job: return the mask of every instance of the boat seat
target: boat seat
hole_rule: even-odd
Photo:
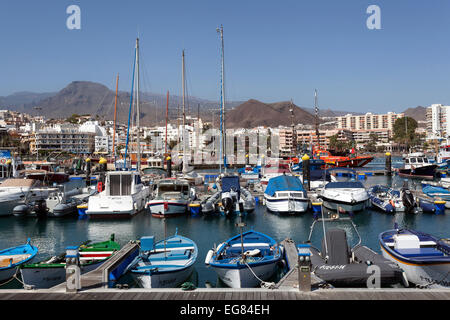
[[[412,249],[397,249],[396,251],[400,254],[405,257],[435,257],[444,256],[444,254],[440,251],[434,248],[416,248]]]
[[[150,256],[149,259],[151,262],[156,261],[175,260],[186,260],[190,258],[191,252],[190,250],[174,250],[169,253],[168,252],[166,256],[163,254],[159,254],[156,256]]]

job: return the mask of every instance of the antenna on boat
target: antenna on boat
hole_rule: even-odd
[[[319,150],[320,148],[320,142],[319,129],[319,125],[318,120],[319,122],[319,117],[318,113],[319,111],[318,106],[317,89],[315,89],[314,100],[315,121],[315,128],[317,139],[317,143]]]
[[[185,59],[184,48],[182,51],[182,105],[183,125],[182,137],[183,141],[183,159],[182,174],[186,174],[187,170],[186,157],[186,141],[188,138],[189,140],[189,134],[186,140],[186,127],[185,122],[186,122],[185,103]]]
[[[224,172],[226,173],[226,144],[225,121],[225,101],[224,94],[225,96],[224,79],[224,48],[223,29],[223,25],[221,25],[220,28],[216,28],[216,31],[220,34],[221,44],[221,89],[220,93],[221,97],[221,108],[220,119],[221,141],[221,153],[222,159],[224,166]],[[220,173],[222,173],[221,169],[222,165],[220,162]]]

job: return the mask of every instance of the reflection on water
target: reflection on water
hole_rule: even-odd
[[[32,239],[32,243],[39,248],[38,260],[63,252],[67,246],[80,244],[86,240],[101,241],[108,239],[111,233],[115,234],[116,241],[123,245],[129,241],[138,239],[146,235],[154,235],[157,241],[164,238],[164,223],[162,219],[156,218],[147,213],[142,213],[130,219],[120,220],[106,220],[80,220],[76,217],[72,218],[53,218],[41,219],[9,216],[0,218],[0,248],[6,248],[24,243],[28,237]],[[179,234],[192,239],[196,242],[199,249],[199,253],[195,268],[195,281],[199,287],[204,287],[208,281],[212,286],[221,286],[213,269],[205,266],[204,260],[208,250],[238,233],[239,229],[235,225],[239,218],[227,218],[219,216],[205,217],[200,215],[196,217],[183,216],[166,219],[166,229],[167,235],[173,235],[177,228]],[[449,237],[450,219],[450,212],[444,215],[424,214],[411,215],[402,213],[392,214],[387,214],[374,210],[367,210],[355,214],[353,221],[357,227],[363,243],[379,253],[378,235],[383,231],[393,228],[395,221],[401,226],[417,229],[441,237]],[[242,219],[247,225],[244,230],[253,229],[267,234],[279,242],[290,237],[297,243],[301,243],[307,240],[310,233],[310,228],[313,221],[312,213],[307,213],[295,216],[280,216],[267,212],[260,203],[254,211]],[[384,176],[372,176],[362,181],[366,187],[376,184],[391,184],[400,187],[404,180],[396,176],[391,179]],[[344,223],[327,223],[325,227],[341,226],[347,231],[350,244],[355,245],[359,238],[348,221]],[[311,239],[313,244],[320,248],[323,235],[322,224],[317,223]],[[416,186],[420,184],[419,180],[415,182]],[[410,187],[414,184],[410,181]]]

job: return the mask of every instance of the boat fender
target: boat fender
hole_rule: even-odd
[[[214,253],[214,250],[210,249],[207,254],[207,255],[205,259],[205,264],[208,265],[209,265]]]
[[[98,182],[97,186],[97,190],[99,193],[103,191],[103,183],[102,182]]]
[[[258,256],[256,255],[260,254],[261,251],[258,249],[254,249],[252,250],[248,250],[245,252],[244,253],[245,256]]]
[[[215,252],[219,252],[225,245],[227,243],[220,243],[218,247],[217,247]]]
[[[402,280],[403,284],[405,287],[409,287],[409,282],[407,278],[406,274],[403,270],[402,275]]]

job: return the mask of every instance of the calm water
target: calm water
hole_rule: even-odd
[[[81,220],[76,217],[66,218],[50,218],[39,220],[32,218],[10,216],[0,218],[0,248],[6,248],[25,243],[28,237],[32,239],[32,243],[39,248],[39,253],[35,261],[59,254],[64,251],[67,246],[80,244],[88,239],[94,241],[103,241],[109,238],[110,234],[115,233],[116,241],[123,245],[130,240],[135,240],[147,235],[154,235],[157,241],[164,238],[164,225],[162,219],[154,218],[146,211],[128,220]],[[214,286],[219,285],[214,270],[205,266],[204,261],[207,252],[214,244],[218,244],[238,233],[239,229],[235,225],[237,219],[228,219],[223,217],[184,216],[166,219],[167,235],[172,235],[178,227],[179,234],[192,239],[198,244],[199,254],[196,264],[196,280],[199,287],[204,287],[207,281]],[[450,237],[450,211],[441,215],[429,214],[407,215],[400,213],[393,215],[371,210],[356,213],[354,220],[362,239],[362,243],[380,253],[377,238],[380,232],[393,228],[394,222],[398,222],[400,226],[408,227],[430,233],[440,237]],[[310,232],[310,227],[313,221],[312,212],[296,216],[280,216],[267,212],[263,205],[258,205],[255,211],[245,217],[243,221],[247,224],[246,231],[250,228],[268,234],[278,241],[291,238],[297,243],[307,240]],[[391,179],[383,176],[372,176],[362,181],[366,187],[375,184],[392,184],[396,186],[401,186],[404,180],[396,176]],[[321,225],[317,224],[312,237],[312,242],[320,247],[320,243],[323,233]],[[355,244],[358,239],[349,223],[341,224],[348,232],[349,241]],[[415,181],[409,180],[411,188],[420,186],[420,180]],[[80,180],[74,180],[68,183],[70,188],[80,184]],[[385,162],[380,162],[381,168]],[[376,162],[370,169],[375,168]]]

